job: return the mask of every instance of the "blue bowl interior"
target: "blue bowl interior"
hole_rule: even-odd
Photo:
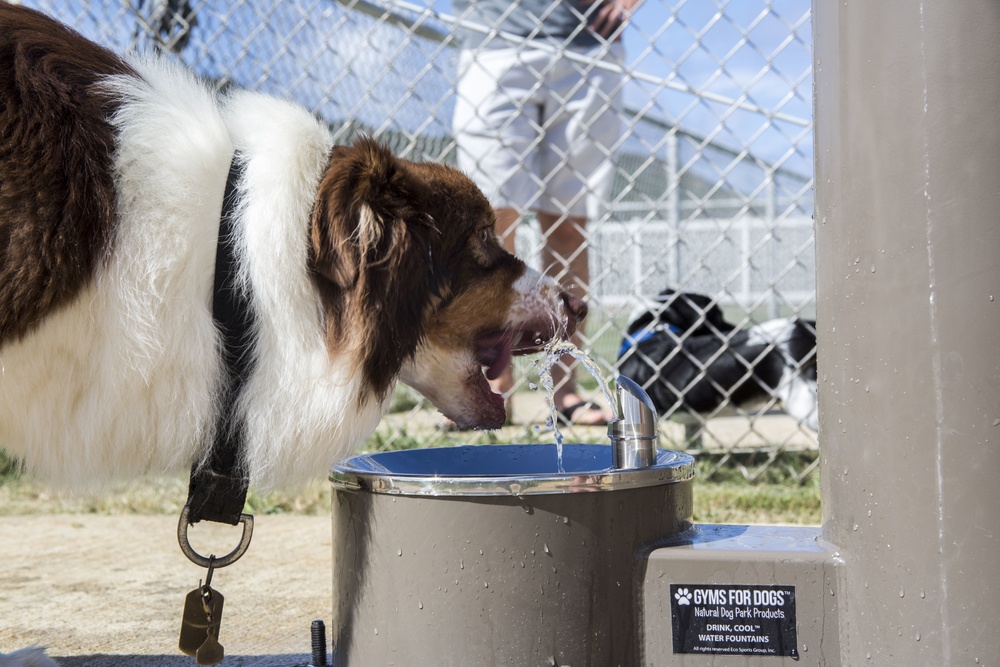
[[[506,444],[424,449],[401,450],[353,457],[335,467],[344,471],[408,477],[512,477],[566,475],[605,472],[612,468],[611,445],[565,444],[562,448],[562,467],[560,471],[558,447],[553,444]]]

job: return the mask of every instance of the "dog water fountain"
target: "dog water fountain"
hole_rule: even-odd
[[[1000,204],[1000,138],[995,117],[1000,104],[1000,14],[991,0],[952,3],[815,1],[813,10],[816,150],[816,203],[822,527],[692,525],[692,460],[683,454],[652,449],[641,394],[624,389],[622,420],[611,426],[612,445],[564,445],[561,459],[556,445],[504,445],[385,453],[350,459],[333,470],[334,648],[337,666],[550,666],[992,665],[1000,664],[996,606],[1000,588],[995,559],[1000,543],[996,477],[1000,467],[1000,389],[996,331],[1000,330],[1000,227],[995,223]]]
[[[332,473],[335,559],[334,586],[338,593],[334,623],[335,655],[346,665],[598,665],[633,664],[637,660],[643,563],[650,550],[691,527],[693,460],[686,454],[654,449],[656,417],[643,390],[625,380],[618,385],[622,418],[611,423],[613,445],[501,445],[396,451],[356,457],[337,466]]]

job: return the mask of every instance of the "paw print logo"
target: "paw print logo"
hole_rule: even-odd
[[[677,605],[690,605],[692,596],[687,588],[679,588],[675,593],[674,597],[677,601]]]

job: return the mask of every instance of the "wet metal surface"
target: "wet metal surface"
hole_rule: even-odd
[[[612,448],[606,445],[567,444],[562,446],[561,461],[556,444],[510,444],[428,449],[403,450],[355,457],[335,466],[330,477],[335,489],[360,490],[375,493],[422,496],[520,496],[619,490],[671,484],[691,480],[694,475],[694,462],[691,456],[676,451],[658,450],[655,464],[647,468],[620,470],[612,468]]]

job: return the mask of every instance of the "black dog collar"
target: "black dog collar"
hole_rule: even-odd
[[[240,282],[236,257],[235,225],[238,183],[243,174],[243,167],[238,154],[234,154],[225,187],[218,239],[213,296],[213,319],[221,334],[224,369],[221,406],[215,437],[209,457],[201,466],[194,465],[190,479],[187,506],[189,524],[205,520],[235,525],[240,522],[249,482],[243,466],[243,454],[245,446],[245,425],[236,413],[236,405],[255,364],[254,349],[256,325],[249,286]]]

